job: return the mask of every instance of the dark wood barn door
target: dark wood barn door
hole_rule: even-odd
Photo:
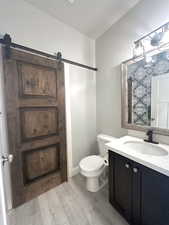
[[[65,123],[65,97],[64,74],[64,67],[63,63],[58,63],[54,60],[35,55],[14,49],[11,49],[11,55],[10,59],[4,59],[5,92],[6,96],[6,104],[9,146],[9,152],[14,155],[14,160],[11,166],[12,192],[13,198],[13,207],[16,207],[27,201],[56,186],[67,180],[66,140]]]

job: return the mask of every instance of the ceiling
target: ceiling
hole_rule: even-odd
[[[81,33],[85,34],[91,38],[95,39],[104,33],[111,25],[115,23],[141,0],[25,0],[41,10],[44,11],[62,22],[71,26],[80,31]]]

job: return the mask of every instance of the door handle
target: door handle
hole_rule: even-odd
[[[9,156],[2,156],[2,162],[3,166],[4,166],[6,162],[12,163],[13,159],[13,155],[11,154],[7,155]]]
[[[133,168],[133,172],[136,173],[138,173],[138,168]]]
[[[128,170],[130,168],[130,164],[126,163],[125,166]]]

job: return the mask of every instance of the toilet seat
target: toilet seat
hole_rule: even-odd
[[[81,169],[87,172],[90,172],[95,171],[101,169],[104,165],[104,159],[100,156],[96,155],[92,155],[92,156],[85,157],[85,158],[81,160],[80,165]]]

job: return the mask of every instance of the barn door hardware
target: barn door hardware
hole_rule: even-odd
[[[4,45],[5,45],[5,54],[7,59],[10,58],[11,51],[11,47],[14,48],[20,49],[24,51],[30,52],[35,54],[45,56],[43,57],[51,58],[60,62],[68,63],[69,64],[84,68],[89,70],[96,71],[99,69],[93,67],[76,62],[66,59],[62,57],[62,53],[60,52],[56,53],[53,55],[31,48],[14,43],[13,43],[11,38],[9,34],[5,34],[3,38],[0,39],[0,43]]]
[[[76,62],[63,58],[62,57],[62,53],[61,52],[57,52],[59,53],[55,54],[58,61],[59,61],[70,64],[81,67],[87,69],[95,71],[96,71],[99,69],[91,67],[80,63]]]
[[[0,38],[0,43],[1,43],[5,45],[5,56],[8,60],[10,57],[11,51],[11,47],[10,49],[12,41],[11,38],[9,34],[5,34],[3,38],[1,40]]]
[[[1,158],[3,166],[4,166],[6,162],[12,163],[13,159],[13,155],[11,154],[7,155],[9,156],[2,156],[2,158]]]

